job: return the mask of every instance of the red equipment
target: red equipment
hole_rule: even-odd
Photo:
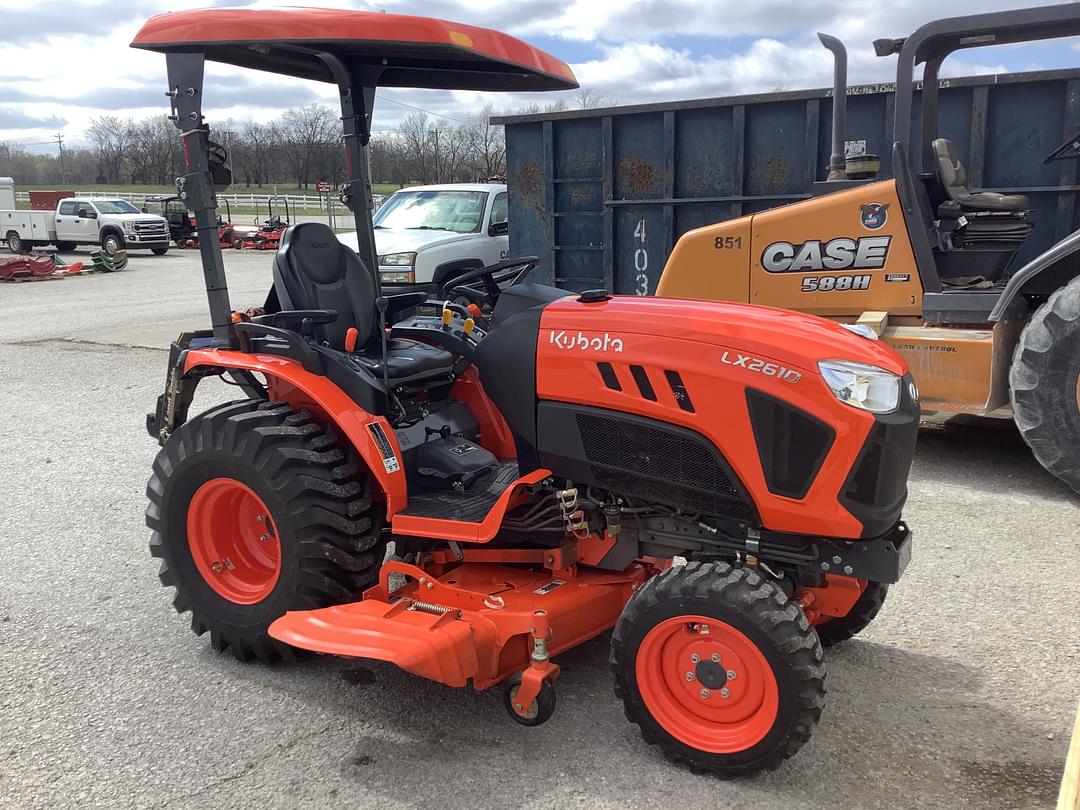
[[[910,559],[910,534],[900,517],[918,424],[917,393],[903,361],[885,345],[813,316],[745,305],[614,297],[597,290],[575,294],[526,281],[531,258],[471,270],[454,281],[491,316],[479,327],[472,309],[417,293],[383,295],[377,271],[366,148],[376,85],[485,90],[567,89],[576,86],[567,65],[509,36],[471,26],[389,14],[310,9],[212,10],[164,14],[147,22],[133,45],[166,52],[173,116],[185,142],[186,172],[179,182],[202,229],[214,223],[215,195],[231,178],[201,112],[205,59],[337,83],[340,92],[349,178],[342,197],[354,212],[359,252],[344,247],[325,224],[303,223],[285,230],[274,263],[274,283],[262,314],[233,314],[218,244],[200,244],[213,330],[183,334],[171,347],[165,389],[146,425],[162,445],[148,487],[151,548],[179,611],[192,610],[192,629],[243,660],[274,661],[294,648],[387,661],[446,684],[484,689],[500,683],[509,715],[526,726],[546,722],[555,708],[553,656],[613,627],[611,665],[628,718],[673,759],[729,776],[776,766],[805,743],[820,714],[824,691],[823,645],[849,638],[869,622]],[[246,397],[188,418],[196,385],[214,375],[238,385]],[[425,303],[440,315],[412,315]],[[382,563],[390,540],[397,559]]]
[[[277,250],[281,239],[291,220],[287,198],[282,199],[285,214],[284,219],[274,211],[274,198],[267,198],[268,216],[256,233],[241,237],[234,236],[231,246],[238,249]]]

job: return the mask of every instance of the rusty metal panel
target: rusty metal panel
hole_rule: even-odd
[[[829,91],[813,90],[505,118],[510,196],[511,252],[541,256],[545,264],[536,275],[572,289],[606,286],[622,293],[652,293],[675,240],[690,229],[807,198],[814,179],[824,179],[830,148],[831,97]],[[975,188],[1029,195],[1038,225],[1013,267],[1068,234],[1076,226],[1077,165],[1068,161],[1042,166],[1045,155],[1080,128],[1080,69],[945,80],[940,83],[940,134],[953,140]],[[881,179],[891,177],[892,84],[849,87],[847,140],[865,140],[868,150],[881,157]],[[914,131],[920,126],[916,96]],[[545,123],[551,138],[542,137]]]

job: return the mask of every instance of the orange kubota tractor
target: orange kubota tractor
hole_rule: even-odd
[[[924,411],[1012,416],[1041,465],[1080,492],[1080,229],[1018,268],[1013,260],[1034,226],[1027,196],[970,190],[955,144],[940,135],[938,108],[938,74],[944,58],[960,49],[1080,35],[1080,5],[1068,4],[940,20],[926,24],[905,39],[875,41],[879,56],[898,55],[892,158],[894,180],[849,179],[844,161],[846,56],[838,39],[819,35],[837,59],[830,179],[815,185],[815,198],[688,232],[676,244],[657,287],[657,296],[751,302],[810,312],[843,321],[863,320],[906,359],[922,392]],[[1079,132],[1047,156],[1046,160],[1075,160],[1080,154]],[[917,97],[912,70],[924,65],[922,90]],[[913,135],[912,105],[921,105],[921,123]]]
[[[287,230],[276,255],[266,313],[250,319],[232,312],[219,243],[199,240],[213,329],[183,334],[171,347],[165,387],[147,429],[162,444],[148,487],[151,548],[179,612],[191,611],[192,629],[243,660],[273,661],[297,649],[386,661],[445,684],[483,689],[501,684],[506,710],[524,726],[545,722],[554,712],[557,654],[613,628],[610,661],[627,716],[672,759],[729,776],[776,766],[806,742],[823,708],[825,667],[821,646],[847,639],[870,623],[910,558],[910,533],[901,518],[919,414],[916,390],[904,361],[883,343],[826,319],[749,305],[577,294],[523,281],[527,258],[474,270],[454,280],[490,311],[482,326],[459,303],[426,301],[426,292],[387,295],[379,287],[366,153],[376,86],[485,90],[559,90],[577,86],[566,64],[514,38],[490,30],[416,17],[323,9],[207,10],[168,13],[148,20],[132,45],[166,54],[173,121],[181,131],[186,167],[178,189],[203,231],[216,224],[216,194],[231,176],[202,113],[206,60],[337,84],[340,95],[349,176],[343,197],[354,213],[359,251],[344,247],[324,224],[305,222]],[[243,397],[193,416],[188,413],[197,384],[210,377],[238,385]]]

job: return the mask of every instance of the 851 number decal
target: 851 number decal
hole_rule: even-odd
[[[805,277],[802,280],[801,292],[809,292],[868,290],[871,282],[871,275],[843,275],[839,276]]]

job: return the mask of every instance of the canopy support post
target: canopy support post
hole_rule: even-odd
[[[170,118],[181,133],[183,161],[186,173],[176,180],[179,197],[195,215],[201,261],[214,335],[214,348],[237,349],[231,319],[231,309],[222,253],[217,237],[217,201],[209,154],[209,130],[202,115],[202,103],[205,53],[172,51],[166,54],[171,105],[172,110]]]

